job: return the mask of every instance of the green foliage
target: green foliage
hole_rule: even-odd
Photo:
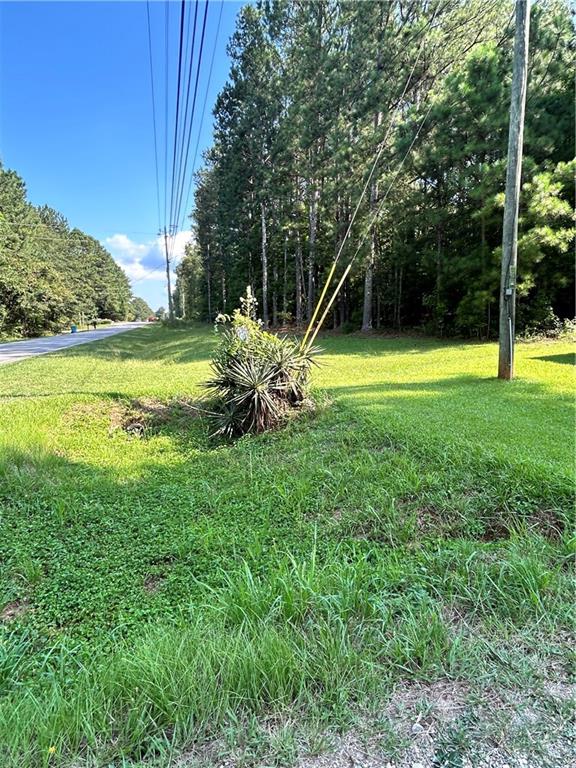
[[[35,336],[58,331],[72,323],[97,317],[112,320],[124,320],[132,314],[130,285],[127,276],[97,240],[76,229],[71,229],[62,215],[47,206],[35,207],[27,202],[24,181],[13,171],[4,169],[0,163],[0,336]]]
[[[215,138],[198,179],[193,216],[195,231],[194,263],[179,275],[177,288],[194,302],[186,311],[209,321],[250,281],[262,298],[259,316],[278,322],[289,312],[300,325],[311,309],[347,230],[377,151],[381,156],[341,257],[347,263],[366,235],[327,327],[399,328],[420,326],[435,334],[493,338],[497,333],[500,257],[513,43],[510,4],[469,0],[465,3],[391,2],[338,3],[320,0],[312,4],[258,2],[242,8],[230,46],[232,71],[215,104]],[[574,317],[573,222],[573,85],[568,74],[574,70],[573,27],[568,0],[545,0],[532,5],[518,266],[519,292],[518,331],[547,330],[547,320],[530,308],[548,305],[559,321]],[[374,208],[384,204],[370,231]],[[420,125],[423,130],[402,165]]]
[[[317,351],[314,347],[303,351],[297,342],[271,334],[263,330],[261,321],[256,320],[256,300],[248,285],[245,296],[240,299],[241,308],[235,310],[231,316],[219,315],[216,320],[216,327],[220,335],[220,341],[212,363],[213,376],[205,386],[217,396],[214,406],[217,428],[215,434],[229,438],[248,433],[258,433],[277,427],[292,409],[301,407],[306,399],[313,358]]]
[[[130,300],[129,307],[129,320],[138,321],[144,321],[155,314],[153,311],[144,299],[138,297],[134,297]]]
[[[176,314],[181,320],[194,321],[199,319],[199,308],[202,303],[206,288],[199,251],[192,241],[186,245],[184,255],[176,267],[177,278],[173,298]]]

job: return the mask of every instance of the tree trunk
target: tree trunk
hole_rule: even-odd
[[[485,254],[486,244],[485,219],[482,212],[480,220],[481,248],[481,263],[482,283],[485,284],[486,266],[486,252]],[[490,297],[487,298],[487,317],[486,334],[485,339],[488,341],[490,333]],[[482,211],[485,204],[485,200],[481,200]]]
[[[341,328],[346,321],[346,305],[345,301],[346,291],[346,282],[343,286],[341,291],[339,295],[339,305],[340,323]]]
[[[372,331],[373,319],[373,282],[376,253],[376,222],[371,226],[370,249],[365,272],[362,330],[364,332]],[[370,216],[372,217],[376,211],[378,194],[376,178],[374,178],[370,186]],[[382,116],[381,112],[377,112],[374,117],[374,128],[375,134],[380,125]]]
[[[285,321],[288,311],[287,281],[288,273],[288,264],[287,260],[288,246],[288,232],[285,236],[284,240],[283,261],[284,259],[283,268],[283,286],[282,307],[282,311],[284,315],[284,319]]]
[[[436,306],[435,310],[436,316],[436,327],[441,337],[443,334],[444,320],[441,301],[442,279],[442,229],[439,223],[436,228],[437,249],[436,254]]]
[[[266,214],[265,204],[262,201],[261,206],[261,249],[262,271],[262,318],[264,327],[267,327],[269,323],[268,308],[268,268],[267,245]]]
[[[402,299],[403,277],[403,268],[401,265],[398,270],[398,291],[397,295],[396,316],[396,327],[399,332],[401,329],[401,313]]]
[[[211,274],[210,251],[210,245],[208,242],[207,247],[206,269],[207,287],[207,296],[208,316],[210,322],[212,319],[211,294]]]
[[[319,190],[315,185],[310,203],[309,220],[309,241],[308,264],[308,280],[307,303],[307,320],[311,319],[314,309],[315,288],[314,283],[315,260],[317,227]]]
[[[273,257],[273,275],[272,298],[272,324],[275,328],[278,324],[278,298],[277,294],[278,282],[278,268],[277,259]]]
[[[370,252],[366,266],[365,274],[364,287],[363,313],[362,328],[363,333],[372,330],[372,300],[373,282],[374,260],[374,241],[372,237],[370,248]]]
[[[302,246],[299,232],[297,232],[296,237],[295,266],[296,278],[295,283],[296,287],[295,306],[296,324],[301,325],[303,320],[302,303],[302,290],[303,286],[302,279],[303,272],[302,255]]]

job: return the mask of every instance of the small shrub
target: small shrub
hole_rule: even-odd
[[[266,332],[256,317],[256,300],[248,286],[245,297],[240,298],[241,308],[235,310],[232,315],[219,315],[216,320],[216,330],[220,336],[220,342],[211,364],[214,375],[205,385],[217,396],[211,416],[216,422],[215,434],[230,438],[247,433],[257,433],[277,427],[291,410],[300,407],[306,402],[311,368],[316,350],[312,348],[302,349],[296,341]]]
[[[286,325],[290,324],[294,322],[294,317],[292,313],[287,311],[288,312],[279,312],[277,316],[280,325]]]

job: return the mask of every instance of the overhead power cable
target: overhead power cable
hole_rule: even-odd
[[[187,86],[185,87],[186,97],[184,109],[183,126],[181,133],[181,140],[179,154],[178,172],[176,182],[176,202],[178,199],[178,192],[181,182],[183,166],[184,149],[188,125],[188,119],[191,85],[195,50],[198,9],[198,2],[196,0],[194,7],[194,18],[193,25],[192,44],[189,59],[187,79]],[[176,215],[173,222],[176,229],[178,228],[178,218]]]
[[[207,82],[202,109],[201,119],[199,126],[193,159],[184,208],[184,216],[188,209],[191,190],[194,179],[194,175],[198,153],[207,102],[212,75],[218,38],[221,22],[224,0],[221,0],[220,4],[219,13],[214,41],[212,51]]]
[[[186,143],[186,149],[180,182],[177,192],[176,211],[175,222],[177,231],[180,227],[180,218],[188,164],[190,146],[197,98],[200,75],[207,19],[209,4],[209,0],[205,0],[203,21],[199,51],[197,64],[195,81],[191,113],[189,123],[188,137]]]
[[[176,105],[174,127],[174,136],[173,143],[172,164],[170,202],[170,217],[168,223],[169,229],[172,223],[174,207],[176,168],[176,161],[178,141],[181,87],[183,50],[184,36],[185,0],[181,0],[179,35],[178,54],[178,69],[176,93]]]
[[[169,26],[170,14],[169,9],[170,7],[169,0],[166,0],[165,4],[164,25],[164,39],[165,49],[164,66],[165,70],[164,85],[165,89],[164,98],[164,192],[164,229],[166,226],[168,211],[168,124],[169,90]]]

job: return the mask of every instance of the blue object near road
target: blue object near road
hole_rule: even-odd
[[[71,327],[71,333],[77,333],[77,326],[76,324],[72,324]]]

